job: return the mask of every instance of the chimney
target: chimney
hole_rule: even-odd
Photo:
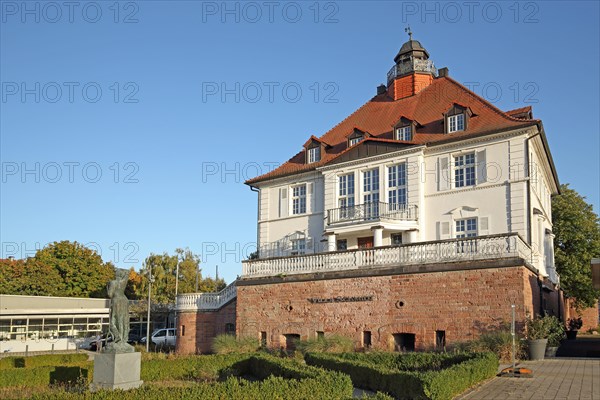
[[[449,75],[449,69],[447,67],[443,67],[438,70],[438,77],[448,77]]]
[[[387,92],[387,88],[386,85],[382,84],[380,84],[377,88],[377,95],[379,95],[383,94]]]

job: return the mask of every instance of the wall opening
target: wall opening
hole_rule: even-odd
[[[370,348],[372,345],[372,340],[371,331],[363,331],[363,347],[366,348]]]
[[[294,351],[296,350],[297,342],[300,341],[300,335],[298,334],[286,334],[284,335],[285,341],[285,349],[289,351]]]
[[[261,347],[266,348],[267,346],[267,332],[263,331],[261,331],[260,334],[260,343]]]
[[[393,334],[394,342],[394,350],[403,352],[408,351],[415,351],[415,334],[411,333],[399,333]]]
[[[446,332],[443,330],[436,330],[435,333],[435,346],[436,350],[440,351],[444,351],[446,347]]]
[[[229,335],[235,335],[235,324],[231,323],[227,323],[226,325],[225,323],[225,333]]]
[[[325,336],[323,331],[317,331],[316,334],[317,339],[323,339],[324,337]]]

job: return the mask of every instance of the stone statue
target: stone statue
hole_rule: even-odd
[[[115,279],[108,283],[108,294],[111,298],[110,309],[110,316],[109,335],[113,340],[104,348],[103,352],[114,353],[125,353],[134,352],[134,347],[127,343],[130,328],[129,323],[128,300],[124,293],[128,280],[128,271],[123,269],[117,269]]]

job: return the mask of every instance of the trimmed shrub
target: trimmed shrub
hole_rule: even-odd
[[[235,336],[227,334],[217,335],[213,340],[212,349],[216,354],[251,353],[258,351],[260,344],[258,339],[249,337],[237,338]]]
[[[400,355],[388,353],[359,354],[359,353],[336,355],[307,353],[306,360],[309,365],[314,365],[348,374],[355,386],[376,391],[385,392],[399,399],[425,399],[448,400],[477,383],[495,375],[498,367],[498,359],[493,353],[475,353],[454,355],[431,353],[419,353]]]
[[[262,354],[232,354],[225,355],[173,357],[169,359],[157,359],[144,361],[142,365],[141,378],[147,383],[141,388],[125,392],[119,391],[101,391],[93,394],[85,391],[93,375],[91,362],[87,362],[85,367],[60,367],[48,366],[33,368],[18,368],[8,369],[0,375],[0,386],[13,388],[14,397],[7,388],[0,391],[5,397],[19,398],[19,393],[32,394],[32,398],[41,399],[140,399],[153,398],[168,399],[194,398],[287,399],[351,399],[353,388],[351,378],[339,372],[325,370],[307,365],[294,359],[284,359]],[[252,376],[262,381],[248,381],[242,377]],[[161,382],[158,387],[150,382]],[[36,389],[27,392],[27,387]],[[188,381],[183,386],[180,381]]]
[[[27,369],[22,369],[18,368],[5,370],[0,373],[0,388],[5,387],[12,387],[16,386],[27,387],[33,387],[53,385],[68,385],[73,384],[81,380],[85,380],[89,383],[93,377],[92,366],[87,367],[85,366],[46,366]]]
[[[334,335],[330,336],[300,341],[297,344],[297,349],[303,353],[307,353],[309,352],[314,353],[318,352],[323,353],[342,353],[354,351],[354,343],[352,339],[341,335]]]
[[[46,366],[52,366],[59,365],[63,366],[80,364],[88,361],[88,354],[59,354],[57,355],[44,355],[25,357],[8,357],[0,359],[0,370],[16,368],[32,368]]]

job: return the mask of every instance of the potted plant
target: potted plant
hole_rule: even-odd
[[[556,317],[547,317],[550,318],[549,323],[548,343],[547,344],[545,356],[548,357],[555,357],[559,346],[561,342],[565,337],[565,328],[563,323]]]
[[[547,344],[550,333],[550,327],[552,323],[551,318],[553,317],[538,317],[533,319],[527,318],[526,322],[527,340],[530,360],[540,360],[544,359]]]
[[[567,334],[567,339],[570,340],[574,340],[576,339],[578,330],[582,327],[583,323],[581,317],[577,317],[579,318],[574,318],[568,319],[567,324],[568,330],[566,334]]]

